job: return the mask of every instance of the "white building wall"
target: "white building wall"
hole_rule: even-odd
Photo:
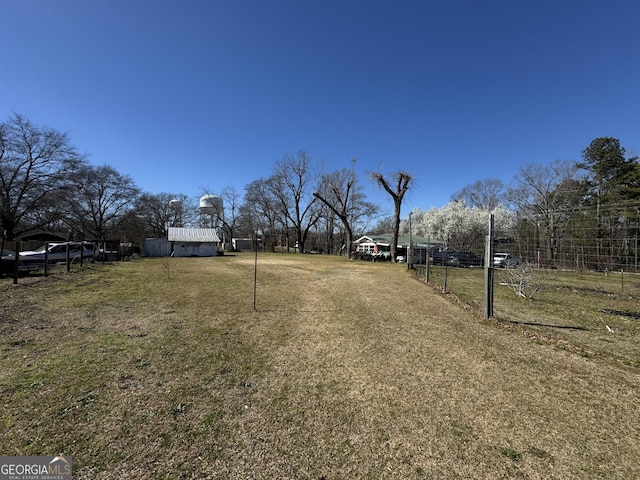
[[[171,253],[171,242],[164,238],[148,238],[144,240],[143,249],[143,255],[146,257],[158,257],[169,256]]]
[[[216,256],[217,252],[217,246],[212,243],[179,242],[174,242],[173,253],[174,257],[203,257]]]

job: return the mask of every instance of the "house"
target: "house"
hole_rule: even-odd
[[[412,245],[414,259],[413,263],[422,264],[426,263],[427,252],[434,248],[440,248],[444,246],[445,242],[435,239],[431,239],[416,235],[412,235],[410,239],[408,234],[400,234],[398,237],[396,255],[406,257],[410,241]],[[387,234],[365,235],[354,241],[353,243],[357,252],[375,254],[389,252],[392,238],[392,234]]]
[[[215,229],[211,228],[184,228],[170,227],[168,233],[168,240],[171,245],[171,255],[177,257],[208,256],[213,256],[217,255],[220,240]]]

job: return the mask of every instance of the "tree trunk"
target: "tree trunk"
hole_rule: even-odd
[[[392,262],[396,263],[397,253],[397,249],[399,233],[401,206],[402,199],[394,196],[394,223],[390,248],[390,254]]]
[[[397,245],[399,233],[401,208],[403,197],[409,188],[409,184],[412,178],[408,173],[401,171],[395,174],[394,178],[396,182],[396,187],[395,192],[390,186],[382,174],[374,172],[373,177],[378,183],[382,187],[387,191],[392,198],[394,203],[394,223],[390,248],[391,261],[396,264],[397,249]]]

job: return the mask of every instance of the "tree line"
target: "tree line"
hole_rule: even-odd
[[[93,166],[71,145],[68,135],[47,127],[38,127],[21,115],[15,114],[7,121],[0,123],[0,219],[5,237],[11,240],[38,230],[61,231],[69,232],[69,236],[88,236],[103,240],[119,234],[120,230],[132,216],[131,200],[138,198],[139,190],[132,179],[107,165]]]
[[[494,213],[496,234],[503,247],[515,250],[518,254],[549,266],[569,265],[578,267],[603,269],[629,265],[638,266],[638,239],[640,235],[640,164],[637,156],[629,155],[618,139],[611,137],[601,137],[593,140],[581,153],[581,161],[557,160],[545,165],[531,164],[522,167],[508,186],[498,179],[484,179],[467,186],[452,195],[450,203],[439,209],[412,212],[414,233],[431,236],[447,241],[451,248],[483,250],[489,215]],[[408,222],[404,221],[401,228],[408,230]]]
[[[304,150],[277,161],[271,176],[250,182],[242,195],[231,185],[216,194],[222,198],[224,207],[211,218],[202,218],[196,200],[182,193],[166,192],[157,193],[143,192],[132,178],[119,172],[110,165],[93,165],[74,148],[68,135],[51,128],[36,125],[22,115],[15,114],[0,124],[0,221],[5,239],[14,240],[40,231],[65,232],[69,239],[120,240],[126,242],[139,242],[148,237],[166,237],[169,227],[215,226],[221,229],[226,238],[260,236],[268,249],[283,248],[303,252],[309,249],[329,253],[349,252],[355,235],[362,235],[379,216],[379,207],[368,201],[353,166],[325,173]],[[372,178],[391,195],[395,205],[394,224],[397,233],[400,223],[400,205],[411,181],[411,176],[403,171],[388,177],[376,174]],[[398,181],[395,191],[393,180]]]
[[[215,193],[222,198],[224,207],[211,218],[202,218],[196,200],[183,193],[168,192],[154,193],[141,191],[132,178],[119,172],[111,165],[93,165],[73,147],[68,135],[48,127],[37,126],[21,115],[15,114],[0,124],[0,220],[5,238],[11,240],[40,231],[65,232],[70,239],[118,240],[137,243],[148,237],[166,237],[169,227],[217,225],[227,239],[260,237],[266,249],[280,248],[298,252],[313,251],[337,254],[350,252],[353,239],[366,233],[393,233],[392,251],[397,244],[398,234],[409,230],[409,218],[401,219],[403,197],[413,186],[411,174],[401,170],[387,177],[373,171],[368,178],[388,194],[393,204],[393,215],[381,218],[380,207],[368,201],[354,165],[327,172],[305,151],[285,156],[274,165],[271,175],[251,181],[240,193],[233,185]],[[412,233],[448,242],[449,248],[482,250],[490,214],[494,215],[497,236],[525,255],[541,257],[551,265],[566,253],[566,245],[580,246],[594,264],[613,263],[638,252],[637,240],[640,233],[640,166],[637,156],[630,156],[615,137],[595,138],[582,152],[581,161],[557,160],[550,163],[524,165],[508,186],[498,179],[479,180],[454,193],[449,204],[426,211],[415,209],[412,213]]]

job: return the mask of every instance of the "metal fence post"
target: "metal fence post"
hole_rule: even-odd
[[[493,318],[494,280],[493,255],[494,233],[494,216],[492,213],[490,216],[489,228],[489,232],[486,237],[485,256],[485,281],[484,290],[485,296],[484,300],[485,314],[485,318]]]
[[[430,261],[429,257],[430,243],[430,237],[427,237],[427,247],[425,257],[425,271],[426,269],[425,276],[425,281],[428,283],[430,279]]]
[[[15,245],[15,254],[13,282],[14,285],[18,284],[19,270],[19,265],[21,246],[21,242],[16,240]]]

